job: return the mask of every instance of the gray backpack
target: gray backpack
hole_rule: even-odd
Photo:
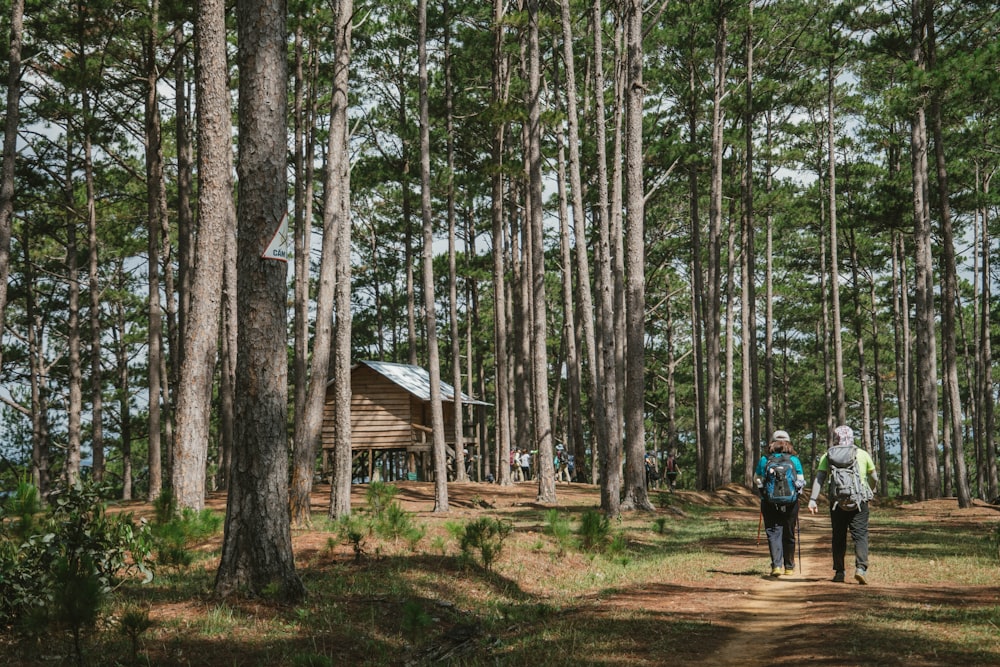
[[[855,510],[861,503],[870,501],[874,494],[861,476],[857,461],[857,448],[852,444],[846,445],[836,445],[830,448],[827,453],[830,480],[829,487],[829,499],[832,507],[838,507],[845,510]]]

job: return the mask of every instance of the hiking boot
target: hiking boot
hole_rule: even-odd
[[[785,573],[784,569],[780,567],[773,567],[771,571],[771,576],[774,577],[778,577]]]
[[[866,570],[861,568],[857,568],[854,576],[858,583],[862,585],[866,585],[867,583],[866,574]]]
[[[795,569],[794,565],[786,565],[784,569],[784,574],[789,576],[795,574]]]
[[[841,583],[845,582],[845,571],[836,571],[832,581],[837,583]]]

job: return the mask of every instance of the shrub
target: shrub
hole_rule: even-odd
[[[569,521],[556,509],[549,509],[546,513],[546,527],[545,532],[555,538],[559,546],[560,554],[564,553],[569,544],[572,531]]]
[[[354,514],[341,517],[337,525],[337,529],[338,535],[342,541],[348,542],[352,546],[355,557],[355,563],[360,563],[364,553],[364,541],[366,537],[370,532],[370,526],[361,518]]]
[[[125,580],[141,574],[147,582],[153,577],[149,558],[152,542],[148,525],[142,522],[136,524],[130,514],[106,515],[99,485],[87,484],[55,490],[51,496],[48,512],[33,520],[27,535],[18,535],[28,526],[22,521],[15,532],[7,532],[7,525],[0,529],[0,577],[6,583],[0,595],[0,621],[20,621],[25,628],[34,623],[33,631],[42,630],[46,624],[57,623],[71,630],[79,657],[81,631],[96,624],[103,599]],[[25,508],[31,493],[24,488]]]
[[[151,627],[153,623],[149,616],[149,610],[140,608],[132,603],[125,606],[119,620],[118,630],[129,639],[131,654],[131,660],[133,664],[138,664],[139,656],[139,639],[142,634]]]
[[[479,551],[482,567],[490,572],[494,563],[502,551],[503,543],[513,530],[513,526],[511,522],[488,517],[484,517],[466,524],[460,540],[460,547],[464,556],[471,556],[473,550]]]
[[[396,486],[382,482],[376,481],[370,483],[366,492],[366,499],[373,516],[377,518],[381,516],[388,509],[399,490]]]
[[[156,512],[158,518],[173,516],[168,521],[155,523],[152,529],[156,545],[157,562],[161,565],[188,567],[193,561],[193,555],[189,548],[190,543],[218,533],[222,526],[223,518],[218,514],[208,509],[204,509],[198,512],[190,508],[185,508],[180,515]]]
[[[607,543],[610,535],[610,522],[607,516],[596,510],[588,510],[582,514],[577,533],[580,540],[581,547],[585,550],[602,550]]]

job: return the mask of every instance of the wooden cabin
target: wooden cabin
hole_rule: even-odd
[[[378,479],[392,481],[400,479],[433,479],[430,401],[430,375],[425,369],[413,365],[374,361],[361,361],[351,368],[351,432],[353,480],[362,482]],[[470,406],[463,416],[463,438],[456,448],[454,432],[454,411],[455,389],[449,384],[441,381],[440,388],[445,435],[449,459],[449,470],[453,470],[456,451],[465,451],[477,461],[481,459],[479,432],[486,403],[459,393],[463,406]],[[329,462],[335,443],[335,419],[333,407],[333,382],[327,385],[322,437],[324,475],[330,470]]]

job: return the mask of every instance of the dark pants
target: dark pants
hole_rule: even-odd
[[[868,570],[868,539],[869,505],[866,501],[860,504],[858,508],[851,510],[845,510],[838,508],[831,510],[832,544],[833,567],[835,571],[844,571],[848,530],[853,538],[855,555],[855,568]]]
[[[796,539],[795,535],[799,506],[797,501],[791,506],[778,506],[766,501],[761,501],[761,510],[773,568],[794,568]]]

